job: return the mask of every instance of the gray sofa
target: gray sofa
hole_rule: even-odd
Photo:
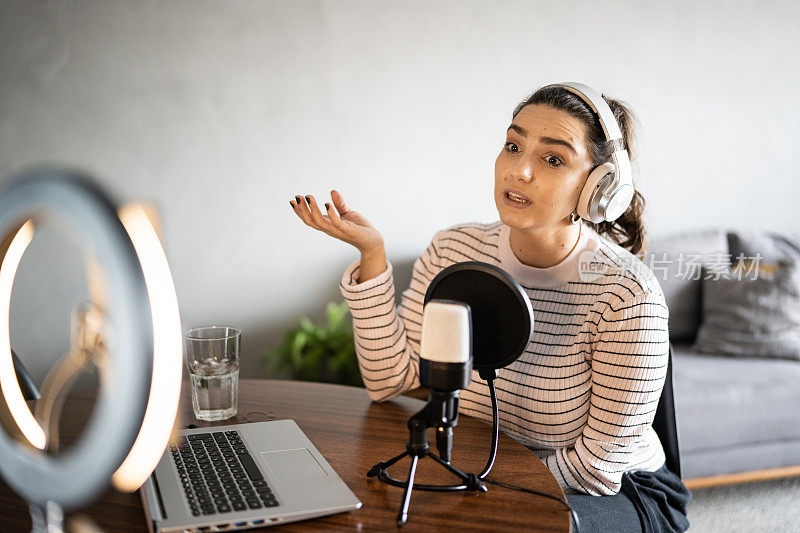
[[[704,320],[711,320],[703,314],[705,293],[715,289],[702,279],[714,271],[714,264],[734,259],[740,254],[749,257],[758,252],[764,262],[800,262],[800,239],[795,235],[784,235],[742,228],[710,228],[651,239],[646,259],[661,284],[670,312],[670,337],[674,350],[673,372],[683,478],[689,479],[800,465],[800,359],[758,356],[746,354],[707,353],[707,347],[696,343]],[[800,332],[786,330],[790,343],[795,342]],[[687,268],[687,258],[700,259]],[[721,320],[737,321],[737,313]],[[769,328],[761,328],[763,335],[769,338]],[[753,306],[748,312],[758,313],[758,306]],[[735,346],[748,346],[743,341]],[[742,325],[731,323],[734,328]]]

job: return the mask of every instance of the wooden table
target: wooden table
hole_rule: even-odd
[[[384,484],[365,475],[371,466],[403,452],[408,435],[406,423],[409,416],[423,407],[423,401],[405,396],[379,405],[370,401],[364,389],[336,385],[290,381],[245,379],[240,382],[238,417],[223,422],[211,423],[197,421],[192,413],[188,387],[184,386],[181,399],[181,423],[208,426],[293,418],[326,459],[363,503],[360,510],[268,528],[275,532],[309,530],[338,530],[383,531],[396,529],[395,520],[403,489]],[[408,522],[402,531],[451,531],[455,528],[471,531],[569,531],[569,516],[563,505],[550,499],[489,484],[487,493],[436,493],[414,490]],[[564,494],[545,465],[525,447],[501,432],[497,459],[489,478],[564,498]],[[147,531],[139,493],[125,494],[109,489],[97,503],[79,513],[88,517],[106,531]],[[462,415],[454,431],[453,464],[466,472],[480,472],[488,457],[492,428],[484,422]],[[30,531],[30,520],[26,504],[0,481],[0,531]],[[417,481],[424,483],[451,483],[457,480],[430,459],[423,459],[417,471]],[[67,407],[69,415],[86,417],[91,408],[91,396],[83,392],[71,398]],[[399,479],[406,479],[409,461],[405,459],[389,469],[390,474]],[[75,436],[65,427],[65,440]],[[436,443],[431,431],[430,442]]]

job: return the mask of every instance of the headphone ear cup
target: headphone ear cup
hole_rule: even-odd
[[[611,222],[617,219],[626,211],[632,200],[634,194],[634,190],[632,186],[626,184],[621,186],[616,189],[613,195],[609,197],[606,207],[605,214],[605,219]]]
[[[589,175],[579,197],[577,208],[577,212],[583,219],[588,220],[594,223],[599,223],[605,220],[599,209],[601,200],[608,187],[613,181],[615,168],[612,163],[606,162],[592,170]]]

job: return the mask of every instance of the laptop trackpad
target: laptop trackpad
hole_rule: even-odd
[[[286,481],[297,480],[303,480],[320,478],[328,476],[325,471],[311,454],[307,448],[286,450],[267,452],[262,452],[261,456],[263,460],[278,480]]]

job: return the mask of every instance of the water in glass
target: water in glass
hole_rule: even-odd
[[[238,386],[239,368],[238,363],[227,359],[218,360],[214,359],[206,359],[202,361],[193,361],[189,364],[189,368],[193,390],[192,398],[195,415],[200,420],[210,421],[225,420],[237,414],[238,398]]]

